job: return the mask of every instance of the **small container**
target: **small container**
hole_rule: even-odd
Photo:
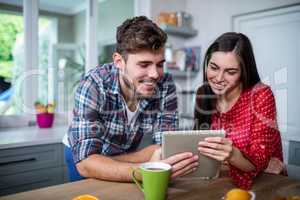
[[[178,11],[177,13],[176,11],[177,22],[177,26],[179,27],[183,27],[192,28],[192,18],[191,14],[187,13],[183,11]]]
[[[177,19],[177,26],[179,27],[183,26],[183,18],[184,12],[180,11],[178,11],[177,13],[176,11]]]
[[[158,23],[160,24],[164,24],[173,26],[177,26],[177,16],[175,12],[163,12],[159,13],[158,19]]]
[[[36,117],[37,123],[40,129],[41,128],[48,128],[52,127],[54,119],[54,113],[40,113],[36,114]]]
[[[188,13],[185,13],[184,11],[182,21],[182,26],[183,26],[187,27],[192,28],[192,15]]]

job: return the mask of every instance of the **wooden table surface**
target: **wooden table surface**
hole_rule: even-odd
[[[70,200],[78,195],[87,194],[93,195],[99,198],[99,200],[143,200],[143,195],[133,183],[123,183],[109,182],[92,179],[87,179],[85,180],[76,182],[53,186],[21,193],[0,197],[0,200],[33,200],[37,199],[42,200]],[[234,186],[228,177],[224,177],[208,181],[196,179],[182,180],[177,180],[170,184],[168,192],[168,199],[173,200],[197,200],[201,199],[208,200],[221,200],[225,193]],[[300,195],[300,181],[293,180],[288,177],[265,174],[257,178],[252,189],[256,194],[256,200],[273,200],[279,195]]]

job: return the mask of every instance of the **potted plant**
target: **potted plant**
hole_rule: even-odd
[[[45,105],[39,102],[37,102],[35,103],[36,115],[36,121],[39,127],[42,128],[48,128],[52,127],[54,119],[54,113],[55,105],[53,104],[49,104]]]

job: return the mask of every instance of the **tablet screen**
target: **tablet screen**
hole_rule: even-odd
[[[199,157],[199,165],[196,171],[192,173],[185,176],[186,177],[191,177],[197,178],[210,179],[218,177],[221,164],[221,162],[203,155],[199,153],[198,148],[198,143],[203,140],[207,137],[225,137],[225,130],[193,130],[191,131],[173,131],[163,132],[162,141],[162,155],[163,159],[175,154],[185,152],[191,152],[195,155],[197,154]]]

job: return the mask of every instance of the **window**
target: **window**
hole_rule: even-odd
[[[22,114],[22,105],[23,99],[19,89],[19,82],[22,71],[20,67],[22,64],[24,56],[23,48],[20,48],[20,46],[24,45],[24,28],[22,12],[10,12],[0,9],[0,73],[0,115],[18,115]],[[18,2],[21,4],[22,2]]]
[[[9,44],[4,47],[0,45],[0,51],[4,53],[0,56],[0,127],[3,126],[2,120],[6,117],[10,119],[12,126],[15,126],[15,119],[20,118],[23,125],[27,125],[29,120],[35,120],[35,115],[34,102],[38,101],[44,104],[55,102],[56,106],[55,114],[62,114],[71,113],[73,107],[74,95],[75,90],[83,74],[89,69],[96,67],[97,64],[112,61],[111,57],[115,47],[115,34],[116,26],[120,24],[125,19],[134,15],[134,0],[128,0],[128,4],[124,4],[123,0],[95,0],[91,1],[79,0],[69,0],[53,1],[49,0],[41,1],[29,1],[16,0],[12,1],[6,1],[0,4],[0,34],[3,32],[10,37],[0,37],[0,43]],[[2,39],[6,39],[9,43],[2,42]],[[94,26],[94,21],[97,21],[98,26]],[[12,22],[9,26],[3,23]],[[92,25],[87,28],[87,22]],[[115,12],[108,12],[113,9]]]

